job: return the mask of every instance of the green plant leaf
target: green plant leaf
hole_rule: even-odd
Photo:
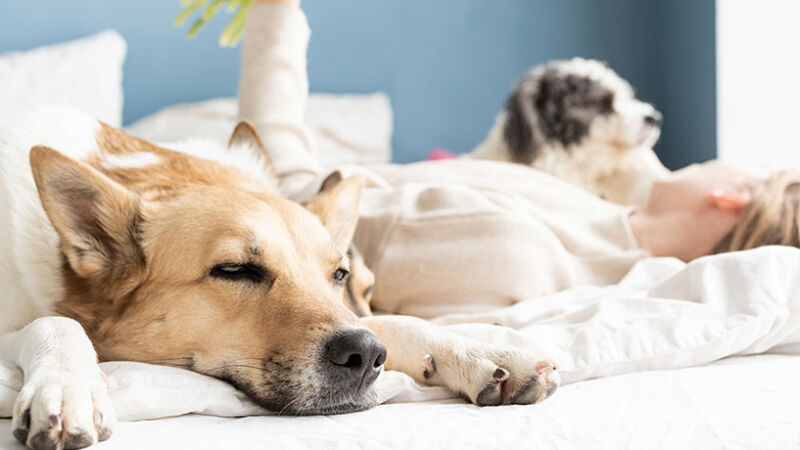
[[[174,20],[174,26],[181,26],[189,16],[201,6],[205,4],[209,0],[182,0],[181,3],[185,8]]]
[[[226,27],[220,36],[219,41],[220,45],[226,47],[233,47],[239,42],[244,32],[246,19],[247,9],[240,8],[233,18]]]
[[[180,4],[184,9],[174,20],[175,26],[180,26],[193,14],[200,8],[205,6],[205,8],[198,18],[194,21],[186,34],[188,38],[193,38],[204,25],[214,18],[223,6],[227,13],[233,14],[233,16],[222,32],[219,38],[219,42],[221,46],[233,47],[240,41],[244,33],[247,13],[252,4],[252,0],[213,0],[209,5],[209,0],[180,0]]]

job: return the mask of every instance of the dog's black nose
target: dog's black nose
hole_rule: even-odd
[[[335,378],[358,389],[366,387],[373,383],[379,374],[387,355],[386,347],[375,335],[367,330],[350,330],[336,335],[329,340],[326,346],[325,355],[332,365],[331,369]]]
[[[661,113],[657,111],[653,111],[653,112],[645,116],[644,120],[648,125],[655,126],[661,126],[663,122],[663,117]]]

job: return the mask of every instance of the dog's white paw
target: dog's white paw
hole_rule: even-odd
[[[515,349],[506,349],[474,343],[461,342],[456,346],[440,350],[437,354],[425,354],[423,376],[430,384],[443,385],[460,394],[473,403],[482,406],[489,406],[505,404],[533,404],[544,400],[555,392],[559,384],[559,378],[554,363],[539,358],[527,351]]]
[[[94,365],[83,370],[53,370],[43,369],[37,370],[25,384],[18,395],[13,411],[12,428],[15,439],[33,449],[77,449],[86,447],[109,438],[116,423],[116,416],[108,392],[106,381],[98,366]]]

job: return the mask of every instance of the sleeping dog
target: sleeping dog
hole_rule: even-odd
[[[68,108],[40,110],[0,130],[0,236],[0,357],[19,365],[25,380],[13,409],[12,428],[15,438],[33,449],[82,448],[109,437],[115,425],[115,413],[97,360],[128,360],[181,367],[226,380],[267,409],[295,414],[343,413],[375,406],[375,382],[384,368],[405,372],[422,383],[445,386],[478,405],[532,404],[552,395],[559,381],[554,365],[522,350],[495,346],[452,335],[418,318],[368,315],[370,272],[348,248],[354,232],[363,179],[334,175],[324,182],[319,193],[302,206],[277,196],[270,161],[254,129],[244,121],[235,128],[227,149],[202,141],[177,144],[180,152],[142,141]],[[350,279],[349,270],[358,268],[358,279]]]
[[[646,200],[653,181],[668,173],[652,150],[660,134],[662,115],[652,106],[636,99],[630,85],[607,66],[597,61],[575,58],[571,60],[555,61],[535,68],[519,82],[508,98],[504,112],[500,113],[487,137],[471,154],[477,158],[500,160],[529,165],[582,187],[611,201],[624,204],[642,204]]]

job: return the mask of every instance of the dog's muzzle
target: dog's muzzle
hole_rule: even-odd
[[[663,118],[662,114],[658,111],[654,111],[644,117],[644,120],[647,125],[654,127],[660,127],[663,123]]]

